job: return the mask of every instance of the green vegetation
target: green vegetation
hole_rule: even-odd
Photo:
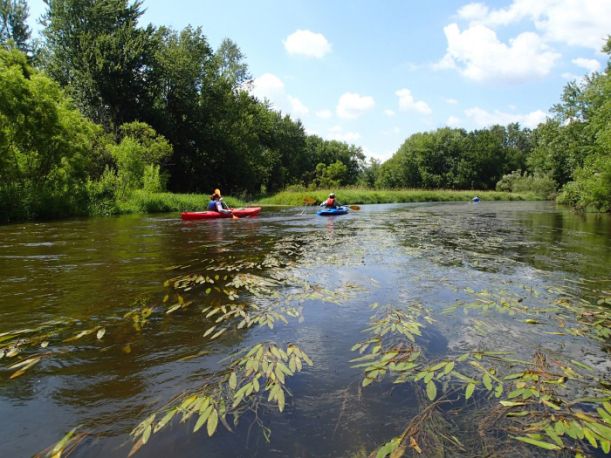
[[[284,191],[270,197],[259,200],[257,204],[268,205],[293,205],[297,206],[318,204],[327,198],[330,192],[335,192],[340,204],[349,204],[401,203],[414,202],[441,201],[471,201],[475,195],[482,200],[544,200],[545,196],[530,192],[513,193],[509,192],[483,191],[462,191],[437,189],[433,190],[417,189],[383,189],[375,190],[356,187],[358,188],[319,189],[315,191]]]
[[[89,0],[48,1],[42,40],[33,47],[26,21],[28,9],[24,0],[0,1],[0,75],[1,127],[0,144],[0,196],[1,222],[121,212],[134,189],[150,192],[208,193],[217,186],[227,193],[247,198],[272,194],[295,185],[311,190],[359,185],[377,189],[494,189],[552,195],[559,191],[560,201],[584,210],[610,211],[611,115],[609,65],[603,73],[587,76],[583,83],[570,83],[565,89],[561,103],[552,108],[554,117],[532,131],[513,124],[472,131],[446,128],[411,135],[387,162],[367,161],[359,147],[306,134],[301,123],[271,109],[267,102],[258,100],[249,93],[250,76],[240,48],[228,38],[214,51],[200,28],[187,27],[179,32],[166,27],[138,26],[144,8],[140,1],[112,0],[100,3]]]

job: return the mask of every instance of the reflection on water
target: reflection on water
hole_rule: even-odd
[[[231,432],[221,425],[211,439],[204,429],[191,434],[197,416],[183,424],[179,418],[151,436],[138,456],[344,456],[365,456],[400,434],[427,404],[429,383],[392,383],[398,371],[389,370],[363,388],[364,369],[355,367],[353,345],[371,338],[378,310],[424,311],[431,321],[413,318],[423,326],[414,341],[427,361],[451,361],[456,355],[501,350],[528,361],[539,351],[550,360],[579,361],[592,368],[590,378],[609,378],[608,340],[595,312],[576,314],[575,304],[611,296],[611,219],[606,215],[576,215],[546,203],[482,203],[464,203],[361,206],[362,210],[338,217],[321,218],[308,208],[268,212],[252,219],[182,222],[173,215],[75,220],[0,227],[0,417],[0,456],[30,456],[54,443],[77,424],[84,434],[74,456],[127,456],[133,444],[129,432],[154,412],[162,410],[183,393],[195,393],[219,378],[241,351],[265,341],[283,347],[294,343],[313,360],[313,366],[286,378],[287,400],[283,414],[263,400],[258,411],[246,410]],[[440,439],[448,455],[475,456],[482,448],[499,446],[480,437],[472,420],[493,402],[497,381],[478,381],[470,404],[462,399],[441,407],[422,423],[441,425],[457,440],[451,449]],[[272,324],[261,321],[238,328],[240,310],[280,313]],[[393,336],[396,329],[379,338],[380,349],[407,349]],[[457,384],[440,373],[433,381],[438,397]],[[39,357],[23,374],[10,379],[18,368],[11,365]],[[498,432],[491,435],[508,443],[508,457],[517,450],[516,442]],[[207,314],[224,306],[224,322]],[[519,454],[536,454],[538,449],[525,444]],[[606,395],[598,388],[574,396]],[[478,358],[463,361],[477,370]],[[267,427],[272,432],[268,443],[261,430]],[[495,385],[488,398],[483,384]]]

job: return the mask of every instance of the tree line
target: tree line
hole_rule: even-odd
[[[133,190],[207,193],[219,186],[224,192],[249,197],[272,193],[294,185],[310,187],[364,186],[468,189],[515,188],[527,178],[565,192],[566,200],[576,206],[594,205],[609,210],[609,66],[603,73],[590,75],[583,84],[569,83],[553,118],[532,131],[514,124],[469,132],[459,129],[444,129],[410,136],[391,159],[382,164],[374,160],[366,162],[361,147],[306,134],[301,122],[273,109],[267,101],[257,100],[248,89],[252,81],[245,58],[236,43],[227,38],[214,50],[200,27],[180,30],[138,24],[143,14],[143,2],[124,0],[48,0],[40,39],[32,40],[27,26],[28,8],[25,0],[0,0],[0,221],[114,212],[114,200],[128,198]]]

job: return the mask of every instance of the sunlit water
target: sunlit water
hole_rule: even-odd
[[[586,336],[547,334],[558,330],[553,312],[536,314],[537,325],[526,325],[524,316],[493,311],[464,311],[463,305],[481,297],[523,304],[535,313],[562,297],[594,302],[611,291],[611,219],[606,215],[579,216],[548,203],[479,203],[372,205],[342,217],[318,217],[311,208],[266,211],[252,219],[182,222],[176,215],[136,216],[0,226],[0,333],[45,326],[47,348],[25,349],[21,354],[0,359],[0,456],[30,456],[52,445],[76,425],[86,435],[72,456],[127,456],[133,444],[128,432],[177,396],[205,385],[212,375],[226,367],[236,353],[259,342],[295,343],[312,358],[314,365],[287,379],[287,404],[283,413],[263,399],[258,411],[259,421],[272,432],[268,443],[253,413],[246,413],[232,432],[221,426],[211,439],[204,429],[192,434],[194,420],[178,421],[151,437],[136,455],[145,457],[190,456],[288,456],[311,457],[365,456],[400,432],[423,405],[422,388],[410,383],[395,385],[387,377],[362,389],[363,372],[349,361],[358,356],[350,347],[367,338],[373,303],[407,309],[418,304],[426,309],[435,322],[427,323],[417,341],[431,361],[473,350],[503,350],[518,358],[530,359],[537,350],[592,365],[597,376],[608,380],[611,364],[605,343]],[[268,304],[281,300],[302,308],[302,319],[288,317],[288,325],[278,320],[272,328],[233,329],[214,341],[202,336],[212,321],[200,312],[208,305],[230,301],[222,290],[236,275],[245,273],[281,280],[277,297],[256,297],[243,290],[233,302]],[[452,413],[453,432],[465,446],[448,455],[481,456],[468,404]],[[193,274],[214,280],[179,292],[191,305],[167,315],[176,293],[165,281]],[[32,354],[44,354],[41,362],[12,380],[10,366]],[[138,327],[126,313],[143,306],[152,306],[152,314]],[[81,331],[103,326],[105,333],[99,340],[95,332],[67,342]]]

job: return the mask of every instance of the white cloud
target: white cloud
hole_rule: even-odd
[[[550,49],[537,34],[530,32],[521,33],[506,44],[499,41],[496,34],[492,29],[480,24],[473,25],[462,32],[457,24],[453,23],[444,28],[448,46],[446,54],[436,66],[438,68],[456,68],[466,77],[475,81],[500,80],[518,82],[540,77],[547,75],[560,55]]]
[[[489,10],[487,6],[481,3],[470,3],[460,8],[458,12],[458,16],[462,19],[471,21],[475,21],[480,20],[488,15]]]
[[[332,113],[330,110],[326,109],[323,109],[316,112],[316,116],[322,119],[328,119],[332,117]]]
[[[461,119],[455,116],[451,115],[452,116],[449,116],[446,122],[446,125],[449,127],[459,127],[461,124]]]
[[[327,138],[340,141],[351,143],[356,141],[361,138],[361,135],[357,132],[348,131],[344,131],[342,127],[338,125],[328,128]]]
[[[370,96],[362,96],[356,93],[347,92],[340,96],[336,110],[338,117],[346,119],[353,119],[358,117],[375,106],[374,98]]]
[[[302,55],[308,57],[321,58],[331,51],[331,46],[325,36],[319,33],[315,33],[308,30],[297,30],[286,38],[283,43],[286,50],[290,55]]]
[[[457,105],[459,103],[457,99],[451,98],[446,98],[445,100],[447,104],[452,105]]]
[[[386,109],[385,108],[384,113],[387,117],[391,117],[395,116],[396,113],[392,110],[388,109]]]
[[[599,70],[601,66],[600,62],[594,59],[578,58],[572,60],[572,63],[587,70],[589,73],[594,72]]]
[[[291,112],[297,115],[304,115],[308,114],[309,110],[298,98],[290,96],[287,96],[288,99],[290,103],[291,108]]]
[[[423,101],[415,100],[409,89],[404,88],[399,90],[394,93],[399,97],[399,106],[401,110],[411,110],[416,111],[423,114],[431,114],[432,112],[431,108],[429,107],[427,103]]]
[[[284,93],[284,84],[282,80],[272,73],[265,73],[254,80],[252,86],[252,94],[256,97],[262,100],[266,98],[273,102],[275,98]]]
[[[308,114],[309,110],[299,99],[286,93],[284,82],[278,77],[271,73],[265,73],[255,79],[250,87],[251,94],[261,100],[267,99],[271,104],[274,109],[283,111],[289,113],[297,118]]]
[[[461,8],[458,12],[460,18],[470,21],[471,25],[481,24],[493,27],[509,25],[524,20],[531,20],[537,31],[541,32],[546,40],[590,48],[599,51],[602,47],[611,28],[611,3],[607,0],[514,0],[508,7],[494,10],[489,10],[483,3],[471,3]]]
[[[483,128],[495,125],[505,125],[516,122],[520,123],[523,127],[534,128],[546,120],[547,114],[540,110],[524,114],[507,113],[496,110],[494,112],[490,112],[478,107],[474,107],[464,111],[467,118],[479,128]]]

